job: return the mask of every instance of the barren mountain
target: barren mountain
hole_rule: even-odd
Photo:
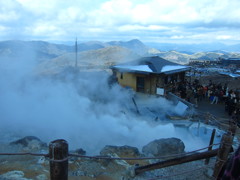
[[[131,50],[132,51],[140,55],[144,55],[148,53],[149,47],[148,47],[145,45],[140,41],[136,39],[131,40],[126,42],[120,41],[112,41],[107,43],[108,45],[115,46],[119,46],[124,47]]]
[[[156,49],[148,47],[138,40],[134,39],[129,41],[116,41],[106,42],[92,41],[88,42],[78,43],[78,65],[88,67],[93,66],[100,66],[105,67],[109,65],[125,62],[125,61],[135,59],[141,56],[151,56],[156,55],[168,60],[174,62],[182,64],[187,64],[190,59],[194,59],[215,60],[219,58],[219,57],[226,58],[232,57],[236,58],[240,57],[240,52],[229,52],[222,50],[218,50],[210,52],[198,52],[194,54],[186,53],[175,51],[160,51]],[[0,43],[0,57],[5,58],[13,58],[26,60],[33,60],[41,64],[41,70],[46,69],[58,69],[59,67],[74,66],[75,64],[75,52],[74,41],[72,46],[59,44],[50,43],[42,41],[4,41]],[[184,50],[188,52],[189,48]]]
[[[25,58],[23,57],[33,58],[39,61],[45,60],[57,57],[58,56],[74,50],[69,46],[63,45],[50,43],[42,41],[3,41],[1,42],[0,43],[0,57],[9,58],[21,58],[19,57]]]
[[[190,58],[191,58],[191,55],[186,54],[177,52],[178,51],[171,51],[167,52],[161,52],[155,55],[157,55],[161,57],[170,61],[175,62],[181,64],[186,64],[188,63]]]
[[[139,58],[140,56],[130,50],[129,49],[117,46],[111,46],[107,47],[96,50],[85,51],[78,53],[77,62],[79,68],[94,68],[96,67],[101,68],[105,68],[115,64],[130,61]],[[48,73],[52,73],[57,72],[63,68],[66,67],[71,66],[75,66],[76,61],[76,54],[74,53],[68,53],[63,55],[45,62],[44,62],[38,67],[40,72]]]

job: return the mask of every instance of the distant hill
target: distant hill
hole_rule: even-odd
[[[147,42],[149,43],[144,43],[148,46],[159,50],[160,51],[175,51],[182,52],[188,54],[193,54],[197,52],[202,52],[219,51],[236,52],[240,52],[240,44],[231,45],[227,45],[222,43],[208,43],[190,44],[183,44],[167,43],[163,43]]]
[[[192,59],[209,60],[213,61],[216,60],[221,57],[222,58],[240,58],[240,53],[230,52],[200,52],[196,53],[189,55],[191,54],[182,53],[175,51],[167,51],[165,52],[159,52],[155,54],[161,57],[170,61],[175,62],[181,64],[185,64],[189,63],[189,60]]]
[[[98,68],[103,69],[107,68],[112,65],[133,60],[138,58],[141,57],[137,54],[126,48],[121,47],[117,46],[111,46],[103,48],[100,49],[87,51],[83,51],[78,53],[78,67],[86,69],[91,68]],[[63,55],[50,60],[51,61],[46,61],[40,64],[38,68],[38,72],[45,73],[55,73],[68,66],[72,66],[71,67],[75,66],[75,53],[68,53]]]
[[[191,58],[191,55],[186,54],[184,53],[180,53],[176,51],[168,51],[166,52],[160,52],[155,55],[157,55],[163,58],[172,62],[175,62],[181,64],[186,64],[188,63],[190,58]]]
[[[143,55],[148,53],[149,48],[140,41],[136,39],[131,40],[126,42],[120,41],[112,41],[105,44],[108,44],[112,46],[119,46],[124,47],[131,50],[136,53],[140,55]]]
[[[8,58],[20,57],[25,56],[31,54],[38,59],[42,60],[43,59],[50,59],[64,54],[67,53],[75,52],[75,45],[69,45],[51,43],[43,41],[4,41],[0,42],[0,56],[3,57],[10,57]],[[148,50],[151,49],[146,46],[140,41],[135,39],[136,40],[124,41],[117,41],[105,42],[93,41],[81,43],[78,43],[78,52],[79,52],[102,49],[108,47],[113,46],[117,46],[122,47],[128,49],[137,54],[141,55],[148,54]],[[71,43],[75,44],[75,42]]]
[[[78,50],[79,52],[84,51],[95,50],[103,48],[105,48],[107,45],[101,42],[97,41],[89,41],[91,42],[78,43]]]
[[[142,56],[159,56],[170,61],[182,64],[187,64],[190,59],[200,59],[215,60],[220,57],[227,58],[231,57],[236,58],[240,58],[240,52],[230,52],[217,48],[225,46],[222,44],[217,44],[215,49],[218,49],[205,52],[193,52],[194,48],[208,48],[200,44],[195,46],[187,45],[182,45],[182,46],[170,44],[157,44],[162,46],[158,50],[154,47],[148,47],[140,41],[136,39],[128,41],[115,41],[105,42],[93,41],[81,43],[78,43],[78,61],[80,66],[90,67],[97,66],[105,67],[109,65],[115,64],[138,58]],[[39,63],[41,71],[45,68],[48,69],[58,69],[67,66],[73,66],[75,63],[75,45],[69,45],[57,44],[41,41],[2,41],[0,44],[0,57],[2,58],[31,59]],[[171,47],[179,50],[165,51],[161,49],[168,49]],[[238,45],[233,45],[228,47],[237,49]]]
[[[72,47],[66,45],[54,44],[42,41],[3,41],[1,42],[0,43],[0,57],[11,58],[27,58],[25,57],[36,58],[38,62],[39,61],[47,59],[51,59],[68,52],[74,51]]]

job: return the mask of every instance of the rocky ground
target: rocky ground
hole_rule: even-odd
[[[212,171],[215,159],[211,160],[208,166],[204,165],[204,160],[192,162],[152,171],[145,172],[137,175],[134,174],[134,168],[140,166],[160,161],[158,160],[123,160],[97,159],[93,160],[87,158],[69,157],[69,180],[77,180],[81,179],[86,180],[96,179],[99,180],[126,180],[163,179],[211,179]],[[26,155],[24,156],[0,156],[0,180],[28,180],[32,179],[41,180],[45,180],[49,179],[49,158],[42,156],[36,156]],[[141,152],[137,148],[128,146],[106,146],[100,151],[100,156],[110,157],[114,158],[119,157],[128,157],[132,158],[168,156],[174,154],[184,153],[184,144],[180,139],[174,138],[170,138],[166,139],[161,139],[153,141],[143,147]],[[29,136],[1,146],[0,152],[28,152],[46,154],[48,153],[48,147],[46,143],[41,142],[37,137]],[[85,155],[85,151],[81,149],[69,152],[73,154]],[[161,160],[167,160],[162,158]]]

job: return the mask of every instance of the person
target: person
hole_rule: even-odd
[[[191,102],[192,93],[192,89],[189,87],[187,87],[186,94],[186,98],[188,102]]]
[[[215,104],[213,103],[217,104],[218,102],[219,97],[219,93],[218,90],[215,90],[213,94],[213,96],[214,96],[212,101],[211,104]]]
[[[217,180],[240,180],[240,170],[239,172],[240,168],[240,145],[238,148],[229,160],[225,163],[220,172],[217,178]]]
[[[231,120],[231,122],[235,124],[239,127],[240,127],[240,110],[237,108],[236,108],[233,113]]]
[[[199,99],[197,89],[194,89],[193,94],[194,92],[194,97],[195,107],[198,107],[198,97]]]

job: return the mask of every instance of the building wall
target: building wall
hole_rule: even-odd
[[[129,87],[136,91],[136,75],[131,73],[125,73],[117,72],[116,76],[117,75],[118,82],[121,86],[125,87]]]
[[[156,94],[157,90],[157,86],[159,88],[163,88],[167,91],[170,90],[169,88],[172,83],[172,77],[177,77],[176,82],[176,83],[180,83],[184,80],[185,74],[185,72],[178,73],[169,75],[159,74],[161,75],[150,74],[150,75],[131,73],[125,73],[117,72],[116,74],[118,81],[118,82],[121,86],[131,88],[135,91],[137,91],[137,77],[143,77],[145,78],[144,89],[144,93],[151,94]]]
[[[117,76],[118,82],[121,86],[126,87],[132,88],[135,91],[137,91],[137,77],[143,77],[145,78],[144,89],[144,93],[155,94],[156,92],[156,77],[153,75],[136,74],[132,73],[125,73],[117,72]]]

